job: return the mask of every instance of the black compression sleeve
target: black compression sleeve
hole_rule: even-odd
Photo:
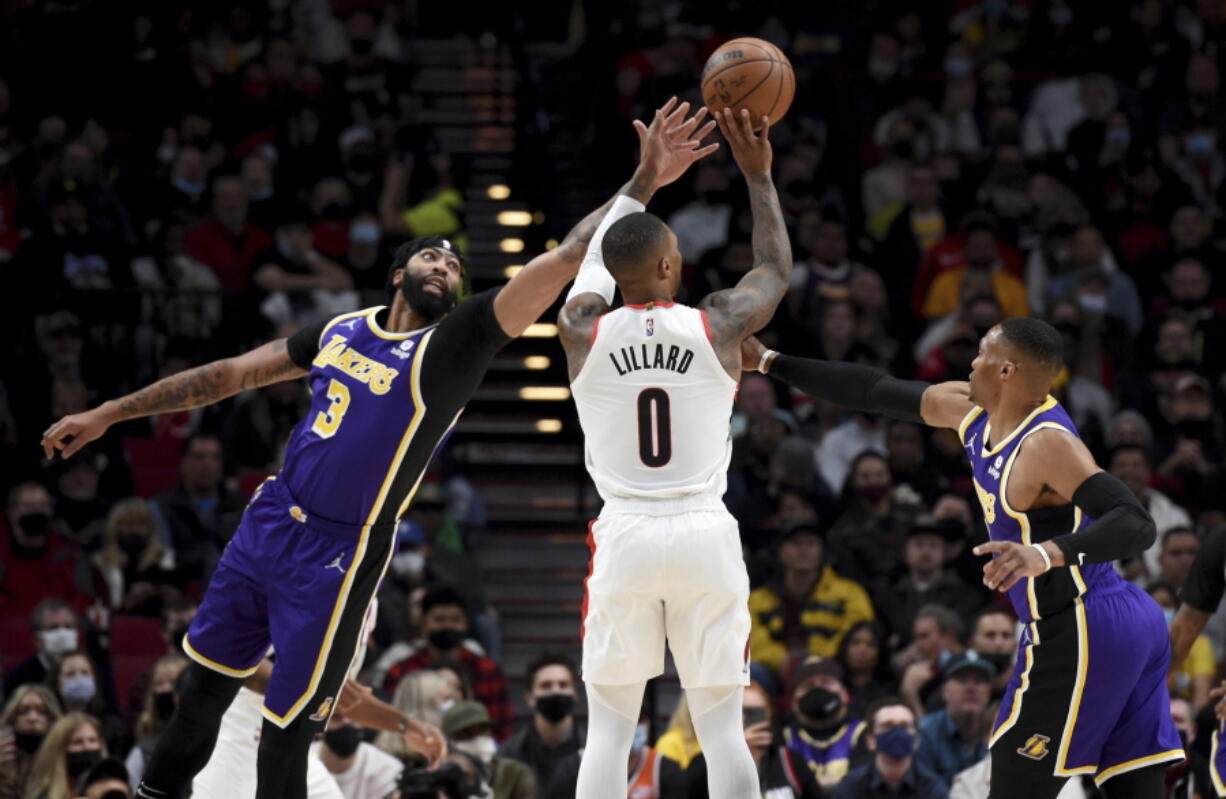
[[[1150,515],[1127,486],[1115,477],[1105,472],[1099,472],[1086,479],[1074,493],[1072,500],[1093,522],[1081,531],[1056,537],[1052,541],[1062,550],[1067,565],[1079,565],[1108,562],[1138,555],[1150,547],[1156,539],[1156,527]]]
[[[923,394],[930,384],[920,381],[906,381],[895,378],[878,369],[858,364],[802,358],[778,354],[770,364],[769,373],[809,395],[828,402],[858,410],[880,413],[900,420],[922,423],[921,400]]]
[[[324,330],[332,320],[328,319],[300,329],[295,333],[288,337],[287,342],[288,355],[293,363],[301,369],[309,370],[320,348],[320,339]]]

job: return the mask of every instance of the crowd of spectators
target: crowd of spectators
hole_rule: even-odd
[[[0,721],[0,797],[43,799],[129,794],[174,706],[182,636],[253,487],[278,467],[285,442],[306,405],[301,383],[275,384],[211,408],[127,423],[68,462],[40,460],[37,439],[53,419],[318,319],[382,301],[389,246],[418,233],[464,237],[463,168],[417,115],[415,41],[436,35],[534,38],[499,10],[487,19],[388,0],[136,3],[126,15],[79,0],[0,8],[0,329],[11,344],[0,352],[0,655],[5,666]],[[1117,567],[1173,616],[1202,540],[1226,521],[1226,442],[1220,400],[1226,387],[1226,104],[1220,74],[1226,47],[1226,5],[1204,0],[1152,0],[1091,4],[1059,0],[947,0],[930,5],[767,0],[544,2],[533,19],[561,18],[582,102],[530,110],[587,128],[594,175],[633,157],[628,125],[674,94],[694,101],[704,58],[731,35],[762,35],[789,54],[798,76],[795,106],[773,130],[774,171],[796,258],[790,293],[762,339],[786,353],[866,363],[928,381],[965,379],[981,336],[1005,316],[1035,315],[1064,335],[1066,363],[1054,390],[1100,463],[1130,487],[1154,517],[1160,537],[1148,552]],[[972,547],[987,537],[957,435],[824,405],[748,372],[740,383],[727,504],[740,522],[752,584],[752,685],[743,702],[746,736],[770,797],[987,796],[986,739],[1013,666],[1018,630],[1006,602],[985,589]],[[500,666],[501,632],[472,557],[481,500],[454,465],[444,462],[402,524],[361,679],[404,710],[443,728],[464,778],[490,784],[496,799],[571,798],[584,736],[581,683],[568,656],[544,651],[513,684]],[[733,285],[752,264],[752,217],[728,154],[721,150],[657,200],[685,258],[685,299]],[[1226,652],[1226,614],[1218,614],[1170,682],[1173,714],[1191,753],[1168,779],[1168,796],[1188,796],[1204,779],[1211,692]],[[631,756],[629,797],[705,796],[705,762],[683,699],[662,735],[645,711]],[[337,716],[315,750],[349,799],[393,795],[399,770],[420,760],[397,735],[366,736]],[[514,692],[521,692],[532,716],[515,718]],[[1066,796],[1095,794],[1089,783],[1069,785]]]

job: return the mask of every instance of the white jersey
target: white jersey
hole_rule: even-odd
[[[586,465],[604,501],[614,497],[660,499],[704,494],[722,497],[726,487],[726,474],[731,454],[730,422],[737,385],[721,364],[714,349],[704,311],[674,303],[651,303],[644,305],[628,305],[601,316],[594,325],[589,355],[571,386],[585,438]]]

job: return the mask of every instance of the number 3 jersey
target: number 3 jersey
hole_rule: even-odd
[[[704,494],[723,497],[731,451],[730,422],[737,385],[724,368],[714,350],[705,311],[671,302],[624,306],[601,316],[594,325],[587,359],[571,386],[586,441],[586,466],[604,500],[615,497],[661,499]]]
[[[463,301],[439,323],[414,331],[395,333],[385,330],[387,310],[381,306],[342,315],[299,331],[287,340],[289,354],[295,365],[308,370],[312,402],[307,414],[294,430],[287,445],[280,482],[309,514],[345,524],[387,524],[402,516],[432,456],[442,446],[497,350],[509,341],[492,312],[496,288]]]

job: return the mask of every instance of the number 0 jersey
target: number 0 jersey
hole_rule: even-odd
[[[586,466],[604,500],[614,497],[659,499],[705,494],[723,497],[731,452],[730,421],[737,384],[724,369],[713,347],[705,311],[671,302],[624,306],[601,316],[593,327],[591,346],[586,361],[571,385],[585,439]]]

